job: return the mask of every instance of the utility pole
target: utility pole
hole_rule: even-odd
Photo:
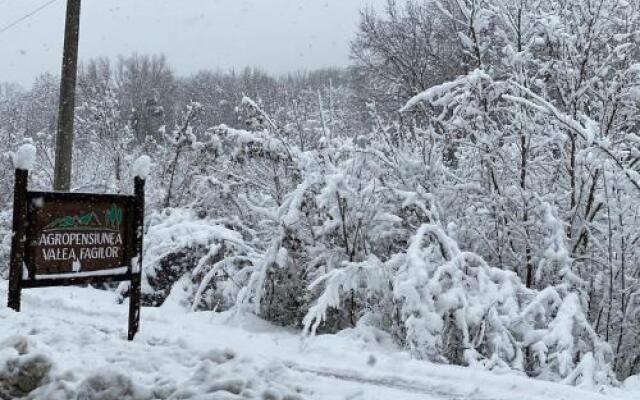
[[[54,191],[69,191],[71,183],[72,157],[73,149],[74,133],[75,90],[77,74],[78,47],[80,19],[81,0],[67,0],[66,21],[65,25],[64,48],[61,77],[59,107],[56,141],[55,156]]]

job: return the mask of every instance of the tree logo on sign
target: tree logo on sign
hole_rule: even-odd
[[[114,204],[105,212],[105,222],[106,226],[118,230],[121,224],[123,216],[122,209]]]

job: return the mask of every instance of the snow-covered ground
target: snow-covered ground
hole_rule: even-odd
[[[0,399],[19,398],[28,392],[27,399],[63,399],[112,400],[143,399],[251,399],[277,400],[320,399],[386,400],[391,399],[516,399],[520,400],[565,399],[639,399],[640,390],[606,388],[601,393],[530,379],[510,373],[502,375],[466,368],[433,364],[410,359],[406,354],[392,345],[384,335],[362,329],[346,331],[338,335],[303,337],[298,332],[272,326],[253,317],[236,315],[231,313],[187,312],[173,301],[161,308],[142,309],[141,331],[133,342],[126,341],[127,304],[117,305],[113,293],[85,288],[58,288],[27,290],[23,292],[23,311],[18,314],[5,307],[6,281],[0,283]]]

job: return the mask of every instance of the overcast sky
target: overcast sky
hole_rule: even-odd
[[[201,69],[225,69],[258,66],[275,73],[328,66],[348,64],[348,46],[359,21],[359,9],[368,5],[381,6],[385,0],[83,0],[80,39],[80,58],[137,53],[164,53],[178,74],[186,75]],[[62,49],[66,0],[58,0],[46,8],[12,28],[0,34],[0,81],[16,82],[28,87],[38,73],[47,72],[59,73]],[[48,0],[0,0],[0,29],[44,4]]]

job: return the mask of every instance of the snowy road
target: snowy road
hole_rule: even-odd
[[[533,380],[511,374],[501,375],[458,367],[436,365],[411,359],[392,345],[385,336],[373,331],[353,330],[335,336],[301,337],[298,332],[272,326],[252,317],[207,313],[188,313],[173,304],[157,309],[143,309],[141,331],[134,342],[126,342],[127,305],[116,305],[112,293],[75,287],[24,291],[23,312],[19,314],[0,306],[0,399],[22,397],[37,399],[101,399],[242,399],[246,398],[284,400],[310,399],[397,400],[464,399],[474,400],[611,399],[639,399],[640,393],[608,388],[605,394]],[[29,369],[19,369],[21,365],[41,365],[42,374],[24,379]],[[3,281],[0,288],[3,304],[6,294],[6,285]]]

